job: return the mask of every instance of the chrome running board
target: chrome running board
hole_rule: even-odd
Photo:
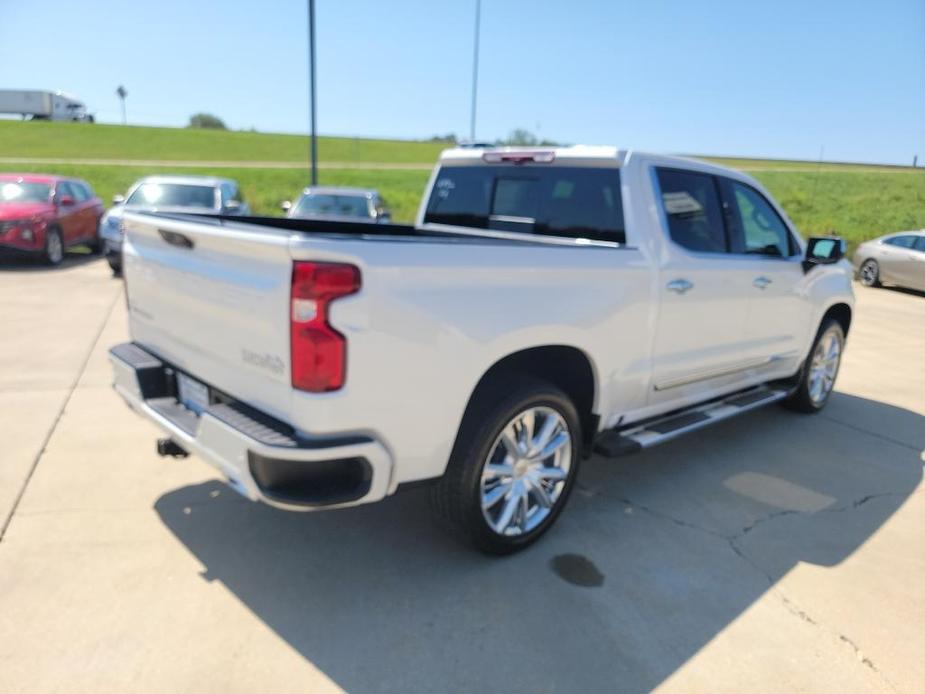
[[[732,394],[721,399],[698,405],[640,423],[634,423],[622,428],[607,430],[598,435],[594,443],[594,452],[607,457],[618,457],[628,455],[673,439],[685,434],[783,399],[789,394],[787,390],[766,386],[760,386]]]

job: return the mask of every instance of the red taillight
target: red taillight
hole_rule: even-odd
[[[328,311],[330,303],[341,297],[356,293],[361,287],[360,270],[352,265],[331,263],[295,262],[292,275],[290,317],[291,341],[291,381],[294,388],[312,392],[324,392],[336,390],[343,386],[346,369],[346,338],[328,323]]]

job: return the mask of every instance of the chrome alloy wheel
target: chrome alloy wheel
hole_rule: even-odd
[[[811,360],[808,388],[810,398],[815,405],[820,405],[825,401],[832,389],[839,366],[843,345],[838,329],[830,328],[818,341]]]
[[[56,233],[52,233],[48,236],[47,243],[47,253],[49,261],[53,264],[57,264],[62,262],[64,255],[63,244],[60,236]]]
[[[864,286],[872,286],[877,282],[878,276],[878,267],[876,262],[872,260],[867,260],[862,266],[859,274],[861,282]]]
[[[508,422],[493,444],[483,465],[480,486],[481,507],[484,518],[493,531],[499,535],[514,536],[529,532],[541,524],[558,502],[567,482],[572,461],[572,435],[564,418],[556,410],[538,405],[520,413]]]

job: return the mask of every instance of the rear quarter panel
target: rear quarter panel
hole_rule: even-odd
[[[350,262],[359,266],[364,280],[360,293],[333,303],[330,322],[348,338],[348,369],[346,385],[340,392],[318,395],[295,392],[292,401],[292,424],[306,432],[365,431],[383,440],[398,461],[393,484],[442,475],[470,396],[482,375],[497,361],[515,352],[535,346],[566,345],[578,348],[588,356],[598,384],[594,411],[606,412],[644,397],[647,375],[648,323],[651,319],[649,267],[639,249],[594,247],[569,247],[481,240],[346,240],[328,241],[294,237],[291,246],[293,258]]]

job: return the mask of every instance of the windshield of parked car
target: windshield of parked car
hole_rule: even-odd
[[[215,187],[190,184],[164,183],[150,182],[141,185],[133,192],[125,203],[130,206],[161,207],[196,207],[213,209],[217,207],[216,200]]]
[[[4,181],[0,180],[0,203],[5,202],[44,202],[48,201],[51,195],[51,185],[46,183],[30,182]]]
[[[370,213],[367,198],[360,195],[343,195],[321,194],[312,193],[302,196],[298,201],[292,213],[293,217],[333,216],[344,217],[369,217]]]
[[[441,168],[429,199],[424,222],[486,229],[578,238],[625,242],[625,236],[619,170],[614,168],[586,168],[555,166],[447,166]]]

